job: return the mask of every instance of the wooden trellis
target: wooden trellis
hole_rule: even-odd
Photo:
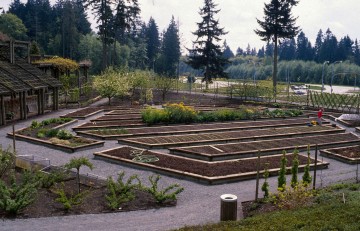
[[[313,91],[309,91],[309,102],[311,106],[316,107],[321,107],[335,110],[352,112],[355,111],[359,113],[360,94],[339,94],[321,93]]]

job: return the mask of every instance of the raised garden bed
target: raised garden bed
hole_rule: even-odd
[[[342,114],[339,116],[329,116],[331,120],[335,121],[345,126],[350,127],[355,127],[360,126],[360,116],[359,116],[356,114]],[[354,118],[350,119],[352,117],[356,117],[358,118]],[[345,118],[349,117],[349,119],[347,119]]]
[[[73,127],[72,129],[77,132],[79,131],[90,130],[110,128],[118,129],[119,128],[123,128],[142,127],[147,125],[140,120],[132,120],[130,121],[106,121],[90,122],[84,123],[76,127]]]
[[[126,115],[135,114],[139,115],[141,112],[141,110],[137,109],[124,109],[122,110],[115,110],[108,112],[107,111],[104,115],[108,116],[109,115]]]
[[[284,150],[292,150],[296,148],[300,151],[306,150],[308,145],[313,149],[317,144],[319,148],[326,148],[344,146],[360,144],[360,138],[353,134],[349,133],[341,133],[339,134],[323,135],[292,138],[268,140],[226,144],[197,146],[178,148],[169,148],[170,153],[202,160],[214,161],[252,157],[256,156],[260,149],[262,155],[276,154]]]
[[[90,120],[91,122],[108,121],[126,120],[141,120],[141,115],[139,114],[127,114],[125,115],[106,115],[99,117],[95,119]]]
[[[344,133],[345,129],[327,126],[310,126],[312,127],[304,126],[297,126],[295,127],[272,128],[248,130],[246,132],[242,131],[207,133],[183,135],[169,136],[144,137],[121,139],[117,143],[149,149],[154,148],[163,148],[198,145],[209,144],[215,144],[235,142],[243,142],[260,140],[273,139],[297,137],[317,135],[321,135],[339,133]]]
[[[68,152],[74,152],[82,150],[89,149],[97,147],[102,147],[104,144],[104,142],[71,135],[70,133],[65,130],[58,130],[58,126],[52,126],[55,124],[49,124],[45,126],[36,127],[32,127],[32,126],[15,131],[15,135],[16,139],[26,141],[28,142],[42,145],[56,149],[62,150]],[[7,133],[8,137],[13,137],[13,133]],[[50,136],[45,135],[49,133],[53,133],[54,135],[50,137]],[[57,134],[62,132],[63,138]]]
[[[156,152],[150,151],[143,151],[142,156],[143,160],[149,155],[158,159],[158,161],[152,162],[144,162],[134,161],[134,156],[130,154],[135,150],[140,153],[142,149],[138,149],[130,147],[119,147],[121,148],[116,148],[94,153],[95,157],[109,161],[156,172],[176,177],[184,178],[207,184],[218,184],[238,181],[250,179],[254,179],[256,175],[257,158],[250,158],[238,160],[211,162],[203,161]],[[281,155],[274,155],[272,156],[261,157],[261,165],[260,169],[264,171],[264,164],[269,163],[270,175],[277,175],[279,170]],[[307,161],[307,156],[298,155],[300,163],[299,170],[302,171]],[[318,161],[318,168],[327,168],[328,163]],[[288,164],[288,168],[291,168],[291,161],[293,157],[293,154],[287,154]],[[314,160],[311,160],[311,167],[314,163]]]
[[[96,114],[103,112],[103,110],[98,108],[90,107],[86,107],[88,108],[85,108],[68,113],[59,117],[62,117],[60,118],[67,117],[81,119],[85,119]]]
[[[79,134],[86,136],[102,139],[107,139],[128,138],[140,136],[143,137],[147,136],[170,135],[192,134],[214,132],[219,132],[239,130],[245,130],[260,128],[282,127],[295,126],[303,126],[309,123],[309,120],[306,118],[299,118],[295,119],[273,119],[261,120],[255,121],[251,120],[239,122],[208,123],[198,124],[185,125],[157,126],[151,127],[131,128],[127,128],[127,133],[125,134],[109,135],[103,134],[96,130],[79,130],[80,126],[73,129]],[[326,125],[326,122],[322,123]],[[89,124],[85,125],[89,127]]]
[[[321,155],[328,158],[335,159],[342,162],[349,164],[360,164],[360,146],[358,145],[354,146],[350,146],[338,148],[335,148],[320,150],[320,155]]]

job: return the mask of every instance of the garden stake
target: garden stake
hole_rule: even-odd
[[[316,143],[315,150],[315,160],[314,171],[314,175],[313,188],[315,191],[316,185],[316,176],[317,164],[318,150],[318,146]]]
[[[260,163],[260,151],[258,151],[258,155],[257,168],[256,184],[255,200],[256,202],[258,201],[258,197],[259,183],[259,179]]]

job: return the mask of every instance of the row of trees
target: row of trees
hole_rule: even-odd
[[[34,45],[33,53],[56,55],[77,60],[91,60],[93,73],[98,73],[109,66],[122,67],[129,67],[133,69],[151,69],[161,74],[176,76],[177,64],[180,57],[180,43],[177,22],[172,18],[167,29],[160,33],[155,21],[152,17],[147,24],[139,18],[140,10],[137,0],[58,0],[55,5],[51,6],[49,0],[27,0],[26,4],[18,0],[13,0],[9,7],[9,11],[0,15],[0,31],[15,39],[32,41]],[[98,33],[94,34],[91,29],[91,25],[87,18],[86,9],[91,9],[96,16],[98,27]]]

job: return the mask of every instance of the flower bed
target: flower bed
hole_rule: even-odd
[[[151,127],[129,128],[126,129],[128,133],[126,134],[120,133],[122,134],[112,135],[109,138],[107,135],[103,134],[97,130],[90,130],[91,126],[97,126],[98,122],[92,125],[88,124],[82,125],[73,129],[79,134],[104,139],[128,138],[132,137],[141,136],[172,135],[189,134],[199,133],[214,132],[250,129],[259,128],[283,127],[288,126],[303,126],[309,123],[309,119],[305,118],[298,118],[296,119],[270,119],[254,121],[252,120],[248,121],[236,122],[214,123],[207,123],[201,124],[162,126]],[[105,124],[101,124],[101,128],[105,127],[118,126],[114,124],[112,125],[109,123]],[[80,131],[86,129],[88,131]],[[326,122],[322,123],[326,125]],[[127,126],[122,126],[125,128]]]
[[[145,159],[147,154],[158,159],[158,161],[152,162],[144,162],[134,161],[134,156],[130,154],[135,150],[141,151],[142,150],[130,147],[119,147],[121,148],[116,148],[94,153],[95,157],[118,163],[137,167],[142,169],[146,169],[168,175],[178,177],[185,178],[208,184],[217,184],[252,179],[256,177],[257,158],[250,158],[238,160],[211,162],[203,161],[156,152],[150,151],[145,151],[141,154]],[[261,158],[261,165],[260,169],[263,170],[265,163],[270,163],[269,167],[271,175],[276,175],[279,170],[281,155],[265,156]],[[306,156],[299,155],[300,167],[299,169],[302,170],[308,160]],[[318,168],[327,168],[328,163],[318,162]],[[287,154],[289,169],[291,166],[291,160],[294,154]],[[311,160],[311,167],[314,163],[314,160]]]
[[[261,155],[264,155],[277,153],[282,150],[292,150],[296,148],[300,150],[306,150],[308,145],[310,145],[312,149],[317,145],[322,148],[331,147],[335,147],[359,144],[360,142],[360,138],[350,133],[340,133],[342,134],[323,135],[292,138],[268,140],[226,144],[197,146],[178,148],[169,148],[170,153],[193,158],[212,161],[229,159],[253,157],[261,150]]]
[[[351,146],[338,148],[334,148],[322,150],[320,150],[320,155],[321,155],[328,158],[335,159],[348,164],[360,164],[360,146],[358,145],[354,146]]]
[[[121,144],[136,146],[143,148],[162,148],[186,146],[208,144],[215,144],[235,142],[242,142],[259,140],[272,139],[296,137],[304,136],[321,135],[345,132],[345,129],[334,128],[329,126],[310,126],[312,127],[304,126],[298,126],[296,127],[274,128],[247,130],[246,132],[242,131],[207,133],[183,135],[169,136],[165,136],[145,137],[121,139],[117,141]]]

